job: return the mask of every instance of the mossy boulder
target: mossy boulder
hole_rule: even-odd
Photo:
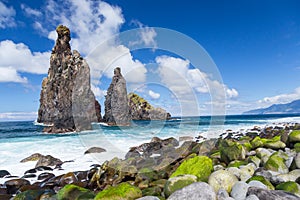
[[[281,136],[279,135],[269,139],[265,138],[261,138],[258,136],[254,138],[251,142],[252,148],[264,147],[266,148],[277,149],[281,149],[286,147],[286,145],[285,143],[281,141]]]
[[[268,189],[273,190],[275,189],[273,185],[266,179],[264,178],[266,177],[260,176],[254,176],[250,178],[245,182],[248,183],[255,180],[255,181],[259,181],[265,185],[266,185]]]
[[[300,130],[293,130],[289,135],[288,140],[289,138],[289,142],[300,142]]]
[[[145,196],[160,196],[162,191],[162,189],[160,187],[156,186],[152,187],[149,187],[142,190],[142,195]]]
[[[299,153],[300,151],[300,143],[296,143],[295,145],[294,143],[294,148],[297,153]]]
[[[214,172],[209,176],[208,183],[211,187],[212,186],[216,193],[217,192],[218,192],[220,188],[224,188],[229,194],[233,186],[238,180],[236,176],[232,173],[228,171],[224,170],[219,170]]]
[[[284,190],[284,191],[292,193],[299,196],[300,195],[299,186],[296,182],[290,181],[286,182],[280,184],[276,186],[276,190]]]
[[[46,191],[42,190],[28,190],[26,191],[25,191],[16,195],[14,199],[15,200],[21,200],[36,199],[40,199],[40,196]]]
[[[221,140],[219,144],[219,147],[221,156],[221,160],[228,164],[232,161],[235,160],[244,160],[246,155],[246,151],[245,147],[237,142],[235,142],[228,140]]]
[[[285,157],[279,154],[281,153],[277,152],[274,152],[269,158],[267,162],[266,162],[264,167],[268,170],[279,172],[279,173],[284,174],[289,172],[289,170],[285,163],[285,159],[282,157]]]
[[[197,182],[197,177],[193,175],[182,175],[180,176],[175,177],[168,179],[168,180],[165,185],[164,190],[165,197],[166,197],[170,196],[173,192],[191,184],[195,182]]]
[[[58,200],[85,200],[94,199],[95,196],[93,192],[89,190],[72,184],[67,184],[69,185],[65,185],[62,189],[58,191],[57,195],[56,195]]]
[[[130,183],[124,182],[116,186],[110,187],[100,192],[96,195],[95,200],[133,200],[138,198],[142,196],[142,191],[138,188],[129,184]]]
[[[211,173],[213,169],[213,167],[212,160],[206,156],[196,156],[196,157],[185,160],[176,170],[170,177],[174,177],[187,174],[194,175],[196,176],[198,181],[207,181],[209,176]]]

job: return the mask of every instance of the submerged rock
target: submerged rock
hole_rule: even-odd
[[[126,126],[130,125],[130,118],[129,111],[127,94],[126,81],[122,75],[121,70],[118,66],[114,71],[114,75],[112,79],[112,81],[107,91],[107,95],[105,97],[105,114],[103,118],[103,120],[109,124],[109,125]]]
[[[99,122],[101,119],[100,111],[101,113],[100,105],[96,99],[91,89],[90,82],[90,69],[87,63],[75,49],[72,54],[69,42],[71,40],[70,31],[66,26],[59,25],[56,30],[58,36],[50,58],[50,67],[48,73],[48,77],[43,79],[40,97],[40,106],[38,112],[38,117],[37,121],[51,126],[44,129],[45,132],[54,133],[88,130],[91,129],[91,122]]]
[[[52,166],[61,165],[63,162],[61,160],[50,155],[45,155],[47,156],[42,156],[38,161],[35,167],[38,168],[36,167],[47,166]]]
[[[84,154],[97,153],[107,152],[106,151],[106,150],[100,147],[92,147],[90,148],[84,152]]]

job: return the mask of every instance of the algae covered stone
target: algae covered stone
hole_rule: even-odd
[[[60,190],[58,191],[57,195],[57,199],[60,200],[90,200],[94,199],[95,196],[93,192],[87,189],[71,184],[65,186]]]
[[[164,189],[164,193],[166,197],[170,196],[171,194],[177,190],[189,185],[195,182],[197,182],[197,177],[195,175],[191,175],[187,174],[189,175],[183,175],[175,177],[170,178],[166,183]]]
[[[246,155],[246,151],[244,146],[236,142],[235,142],[228,140],[222,140],[219,145],[220,152],[221,156],[221,160],[227,163],[227,164],[235,160],[244,160]]]
[[[110,187],[100,192],[96,195],[95,200],[133,200],[138,198],[142,196],[142,191],[138,188],[129,184],[130,183],[125,182],[116,186]]]
[[[295,194],[299,196],[300,195],[299,190],[299,186],[296,182],[290,181],[286,182],[280,184],[276,186],[276,190],[283,190],[287,192],[289,192]]]
[[[289,141],[292,142],[300,142],[300,130],[295,130],[291,132],[289,136]]]
[[[284,174],[289,172],[289,170],[285,163],[285,159],[278,153],[280,152],[276,152],[272,154],[266,163],[264,167],[268,170],[279,172],[279,173]]]
[[[223,170],[220,170],[213,172],[210,176],[208,181],[209,185],[213,187],[216,193],[219,189],[224,188],[229,194],[231,190],[233,185],[238,181],[237,177],[230,172],[228,171]]]
[[[175,177],[181,175],[189,174],[194,175],[197,177],[198,181],[207,181],[207,180],[211,173],[213,169],[213,167],[212,160],[206,156],[197,156],[193,158],[191,158],[189,159],[184,161],[170,177]]]
[[[266,177],[260,176],[254,176],[250,178],[246,181],[246,183],[250,183],[252,181],[258,181],[262,183],[267,186],[268,189],[273,190],[275,189],[273,185],[266,179],[264,178]]]

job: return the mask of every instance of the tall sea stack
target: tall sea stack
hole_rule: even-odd
[[[97,122],[101,121],[101,108],[92,91],[91,92],[90,79],[90,69],[86,61],[80,56],[79,52],[75,50],[71,53],[71,48],[69,43],[71,39],[70,34],[70,30],[61,24],[56,30],[58,36],[50,58],[50,67],[48,71],[48,76],[43,80],[40,98],[40,106],[38,112],[38,117],[37,122],[52,125],[49,127],[44,129],[45,132],[56,133],[87,130],[91,129],[91,122]]]
[[[114,71],[114,75],[112,79],[112,81],[107,91],[107,95],[105,97],[105,114],[103,118],[103,120],[109,124],[109,125],[126,126],[130,125],[130,121],[131,119],[129,113],[128,101],[127,94],[126,82],[124,78],[121,73],[121,70],[118,66]]]

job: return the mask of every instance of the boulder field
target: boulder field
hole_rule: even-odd
[[[181,144],[174,138],[162,139],[155,137],[149,142],[131,148],[124,159],[114,158],[101,164],[93,164],[89,170],[71,172],[56,177],[50,172],[58,167],[63,168],[64,162],[58,162],[56,167],[51,160],[58,161],[58,159],[36,154],[21,161],[26,162],[39,161],[46,158],[51,159],[35,169],[27,170],[23,177],[14,177],[6,170],[0,171],[1,176],[8,179],[1,187],[0,198],[16,196],[13,199],[108,199],[112,200],[131,199],[147,200],[166,199],[172,200],[187,199],[197,199],[228,200],[232,199],[245,200],[252,200],[256,199],[265,200],[269,199],[284,200],[288,199],[293,200],[300,199],[300,124],[286,124],[282,126],[275,126],[262,128],[256,127],[242,135],[233,133],[223,135],[219,138],[206,140],[202,142],[190,141],[185,141]],[[42,171],[36,182],[31,183],[25,178],[35,176],[36,171]]]

